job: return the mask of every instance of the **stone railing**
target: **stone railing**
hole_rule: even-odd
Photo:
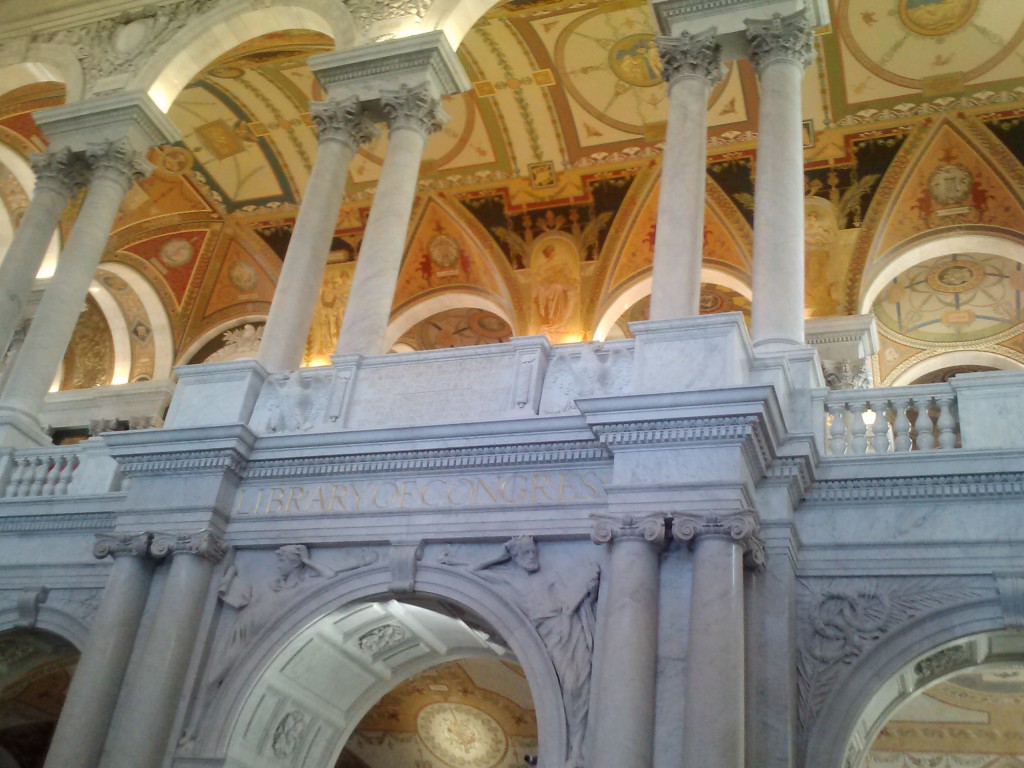
[[[47,449],[17,451],[11,458],[11,472],[3,494],[5,498],[20,497],[67,496],[73,478],[81,463],[81,452],[78,446],[60,447],[55,446]]]
[[[960,448],[960,426],[956,394],[949,384],[890,388],[831,391],[825,399],[826,421],[825,447],[827,455],[834,456],[900,453]]]

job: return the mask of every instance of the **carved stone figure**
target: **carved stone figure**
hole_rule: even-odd
[[[268,396],[266,402],[265,430],[272,433],[307,431],[311,429],[319,422],[323,421],[329,383],[327,379],[305,377],[301,371],[293,371],[287,373],[277,374],[268,378]]]
[[[595,604],[599,587],[600,571],[597,565],[583,573],[566,574],[555,572],[542,573],[537,546],[532,536],[518,536],[507,541],[496,555],[470,567],[471,571],[502,589],[523,611],[533,624],[549,653],[561,686],[564,711],[568,728],[568,754],[565,768],[584,768],[583,756],[589,705],[592,659],[596,626]],[[442,564],[454,566],[467,564],[457,560],[450,552],[441,556]]]
[[[578,357],[574,357],[571,351],[560,348],[548,369],[542,394],[541,413],[545,414],[571,412],[575,409],[574,401],[578,398],[606,396],[627,393],[632,377],[632,354],[629,350],[614,347],[606,350],[604,345],[591,344],[581,345]]]

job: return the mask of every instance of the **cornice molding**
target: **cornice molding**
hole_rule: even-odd
[[[919,500],[970,499],[1019,497],[1024,499],[1024,472],[1005,472],[1003,473],[926,475],[890,477],[874,477],[816,481],[807,494],[807,501],[817,503],[840,503]]]

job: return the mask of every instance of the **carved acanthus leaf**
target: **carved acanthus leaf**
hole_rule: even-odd
[[[433,0],[347,0],[346,4],[359,26],[364,35],[369,35],[376,24],[399,18],[415,17],[421,19],[425,16]]]
[[[381,105],[387,119],[390,131],[406,128],[417,131],[426,137],[441,130],[450,118],[442,108],[440,101],[431,94],[426,84],[411,87],[403,84],[399,89],[382,91],[381,96]]]
[[[976,580],[952,578],[906,577],[902,578],[870,579],[858,578],[806,581],[801,583],[798,654],[797,665],[799,700],[799,722],[802,734],[806,733],[841,680],[867,651],[900,626],[942,608],[992,597],[993,589]]]
[[[670,83],[677,78],[686,77],[694,77],[706,79],[711,83],[719,82],[724,73],[721,58],[721,46],[717,39],[717,30],[713,28],[694,34],[685,31],[674,37],[660,36],[655,39],[663,67],[663,75],[666,81]]]
[[[71,196],[79,189],[87,184],[89,172],[85,157],[80,153],[72,151],[68,146],[60,149],[51,148],[39,153],[35,153],[30,156],[30,164],[36,176],[37,188],[46,187],[54,189],[67,197]]]
[[[346,101],[336,101],[314,102],[310,104],[311,117],[316,126],[320,140],[339,140],[355,148],[373,141],[379,133],[379,129],[367,115],[363,109],[362,103],[356,96]]]
[[[766,66],[779,61],[791,61],[805,68],[815,59],[814,33],[805,9],[786,16],[777,13],[767,20],[746,20],[747,36],[750,43],[750,58],[755,67],[760,73]]]

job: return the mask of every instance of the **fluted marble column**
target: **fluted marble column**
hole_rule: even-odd
[[[751,60],[760,78],[760,105],[756,167],[753,272],[752,334],[755,345],[779,350],[804,343],[804,195],[801,87],[804,70],[814,59],[813,32],[804,10],[784,17],[776,13],[770,20],[746,20]]]
[[[45,292],[0,399],[0,416],[6,410],[34,420],[42,405],[72,335],[120,205],[135,176],[147,174],[149,165],[127,140],[112,140],[93,145],[86,152],[86,159],[92,171],[88,192],[58,264],[57,270]]]
[[[345,101],[330,101],[311,104],[311,113],[319,133],[318,150],[285,258],[259,351],[259,360],[268,371],[275,372],[300,368],[314,309],[317,302],[338,214],[344,194],[348,167],[359,146],[368,142],[376,135],[377,129],[363,111],[360,99],[355,98]]]
[[[31,165],[36,175],[36,183],[32,198],[16,231],[14,237],[0,266],[0,355],[7,349],[22,318],[24,306],[63,212],[70,198],[85,182],[83,158],[68,148],[48,150],[32,156]]]
[[[440,130],[448,119],[439,102],[425,84],[417,87],[402,86],[399,90],[383,92],[381,98],[389,129],[389,144],[361,246],[336,350],[337,353],[384,354],[383,344],[404,251],[406,237],[413,206],[424,146],[429,135]]]
[[[149,556],[150,534],[123,536],[98,535],[94,551],[96,558],[113,557],[114,563],[86,643],[74,673],[46,759],[45,768],[95,768],[99,760],[148,595],[154,566]]]
[[[662,59],[664,76],[669,85],[669,112],[663,160],[654,255],[650,319],[655,320],[699,315],[704,218],[707,148],[707,103],[712,87],[722,76],[721,47],[716,39],[716,29],[710,29],[698,34],[682,33],[676,37],[658,37],[656,42]]]
[[[745,558],[750,565],[765,562],[763,545],[757,537],[758,525],[754,513],[743,512],[722,516],[673,515],[673,535],[677,540],[691,542],[695,551],[687,653],[682,768],[743,768],[745,757],[744,708],[745,704],[743,568]]]
[[[610,546],[608,572],[602,579],[604,593],[602,607],[607,621],[602,639],[605,644],[601,656],[596,703],[589,730],[593,735],[591,759],[588,763],[596,768],[648,768],[652,765],[655,710],[655,691],[658,624],[659,554],[665,538],[665,515],[657,514],[638,518],[593,515],[592,541]]]
[[[138,674],[133,676],[119,703],[119,725],[111,732],[104,749],[101,765],[105,768],[156,768],[160,765],[171,734],[173,723],[215,564],[222,559],[226,551],[223,542],[208,530],[192,535],[154,534],[150,549],[154,557],[171,557],[170,568],[161,598],[138,665]]]

